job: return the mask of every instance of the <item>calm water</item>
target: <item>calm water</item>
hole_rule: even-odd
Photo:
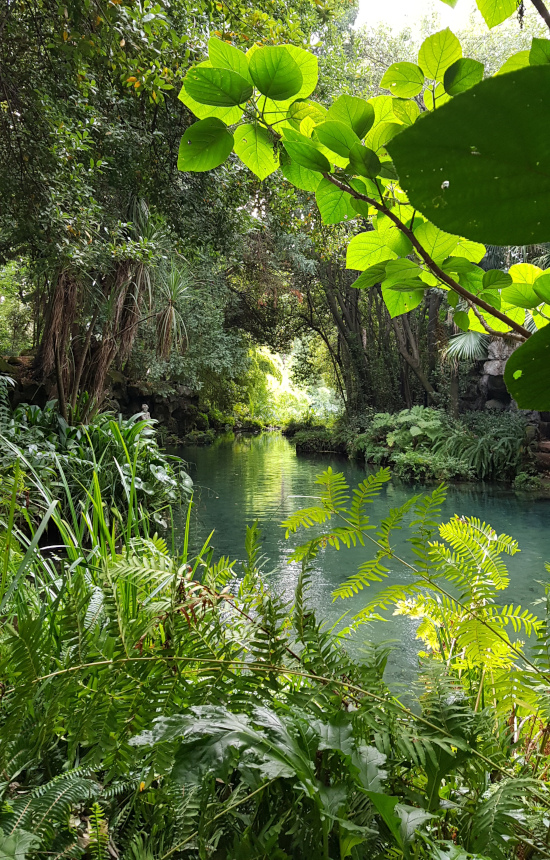
[[[318,494],[314,477],[329,466],[343,473],[352,488],[365,477],[365,468],[342,457],[296,456],[294,446],[277,433],[252,437],[235,437],[230,434],[207,447],[188,446],[177,451],[188,463],[195,484],[194,545],[202,542],[213,529],[215,556],[226,555],[233,559],[244,559],[245,524],[258,520],[262,531],[263,551],[268,558],[265,568],[273,589],[290,599],[294,591],[299,565],[288,561],[295,546],[305,540],[303,533],[286,540],[280,524],[291,512],[313,503],[302,497]],[[532,603],[544,593],[540,582],[550,578],[543,564],[550,559],[550,501],[487,485],[450,487],[441,517],[448,519],[454,514],[476,516],[489,523],[500,533],[505,532],[518,540],[521,552],[507,559],[511,582],[502,602],[518,603],[537,612]],[[357,569],[359,563],[372,555],[370,547],[352,549],[322,550],[317,558],[309,600],[319,614],[330,624],[336,623],[346,611],[356,613],[379,586],[373,586],[352,599],[332,601],[332,590]],[[420,643],[415,638],[416,622],[390,613],[388,623],[379,622],[361,629],[349,646],[358,653],[363,639],[396,640],[388,671],[389,678],[395,684],[408,683],[415,674]],[[399,506],[421,488],[394,481],[386,485],[380,498],[367,507],[372,522],[378,524],[391,507]],[[411,559],[403,531],[391,542]],[[393,581],[408,581],[407,573],[396,564],[389,577]]]

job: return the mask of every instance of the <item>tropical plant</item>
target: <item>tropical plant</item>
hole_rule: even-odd
[[[19,546],[6,545],[7,571],[0,597],[0,666],[3,682],[0,761],[3,773],[0,848],[8,857],[35,860],[45,851],[72,857],[118,855],[127,860],[165,860],[172,856],[267,857],[398,857],[438,860],[463,856],[507,860],[523,850],[544,856],[546,800],[537,772],[547,764],[546,737],[533,720],[521,722],[514,745],[505,707],[499,712],[472,704],[472,692],[436,648],[424,667],[423,694],[412,711],[391,694],[383,680],[388,648],[369,646],[365,660],[353,660],[344,650],[342,637],[322,627],[308,603],[312,558],[327,543],[362,541],[369,533],[365,507],[388,478],[383,472],[359,486],[349,505],[342,477],[328,472],[319,477],[321,500],[286,523],[288,529],[339,522],[304,551],[294,598],[289,605],[270,592],[261,574],[262,557],[257,525],[246,529],[246,560],[240,572],[224,558],[214,563],[208,540],[194,559],[190,554],[190,507],[180,551],[169,551],[164,540],[144,534],[136,518],[124,524],[122,544],[111,533],[100,492],[92,500],[93,514],[82,523],[65,521],[54,502],[46,515],[57,524],[63,550],[36,551],[46,522],[30,537],[21,532]],[[475,575],[464,551],[452,580],[471,597],[478,624],[498,616],[501,622],[487,636],[487,645],[506,630],[505,617],[491,602],[491,585],[502,571],[500,551],[516,551],[514,542],[485,528],[478,551],[482,571]],[[417,519],[412,531],[419,571],[432,570],[426,552],[442,491],[407,505]],[[464,540],[468,550],[478,524],[444,526],[451,541]],[[506,616],[538,631],[543,662],[547,632],[532,618],[511,610]],[[392,512],[382,527],[385,558],[394,555],[386,541],[400,512]],[[474,672],[486,641],[478,652],[460,639]],[[468,613],[461,610],[459,636],[467,636]],[[433,576],[435,587],[445,579],[441,571]]]
[[[64,514],[68,516],[72,509],[88,510],[95,486],[99,489],[107,507],[107,518],[125,516],[127,509],[135,507],[137,517],[151,517],[158,526],[167,527],[172,506],[181,505],[188,497],[192,483],[180,458],[168,454],[159,447],[153,421],[139,414],[127,419],[107,413],[101,413],[88,423],[70,427],[59,413],[55,402],[48,403],[44,409],[34,405],[21,405],[12,411],[5,399],[4,406],[0,411],[0,472],[3,481],[11,479],[14,460],[20,465],[19,480],[25,484],[26,508],[35,521],[40,520],[43,512],[43,492],[46,487],[51,500],[57,498]]]
[[[527,94],[547,92],[546,40],[534,39],[530,54],[523,53],[513,70],[483,82],[484,65],[463,57],[459,40],[447,29],[428,37],[419,50],[418,63],[393,63],[381,83],[391,94],[366,101],[344,93],[328,109],[310,99],[317,82],[317,57],[293,45],[255,47],[245,54],[213,37],[209,41],[209,60],[188,70],[179,98],[200,118],[182,137],[177,166],[183,171],[208,171],[222,164],[233,150],[262,181],[280,167],[286,179],[299,188],[314,193],[324,222],[331,225],[363,218],[369,228],[350,239],[346,267],[362,271],[354,286],[365,289],[379,283],[391,318],[406,314],[420,304],[427,289],[437,286],[447,293],[457,327],[525,342],[513,358],[506,377],[508,388],[522,407],[546,408],[548,387],[540,382],[545,367],[541,360],[548,337],[544,270],[527,263],[514,264],[507,273],[497,269],[486,271],[478,265],[487,251],[481,241],[503,244],[546,241],[540,207],[526,202],[520,224],[509,208],[501,206],[502,194],[512,194],[518,180],[513,154],[514,136],[504,135],[492,118],[498,104],[508,104],[502,122],[522,124]],[[472,134],[484,142],[479,147],[496,152],[495,160],[479,157],[472,173]],[[539,111],[531,109],[527,116],[537,140]],[[517,165],[523,182],[530,184],[531,168]],[[416,122],[421,113],[416,99],[421,93],[428,116]],[[454,125],[460,130],[459,151],[448,147],[455,140]],[[494,25],[499,19],[482,3],[487,20]],[[532,152],[533,164],[545,154]],[[472,215],[471,199],[475,199],[478,210]],[[531,320],[539,330],[531,337]],[[495,178],[496,163],[502,175]],[[414,372],[422,372],[417,361]]]

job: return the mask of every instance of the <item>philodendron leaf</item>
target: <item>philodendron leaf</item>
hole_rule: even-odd
[[[350,195],[336,186],[328,180],[323,178],[316,191],[316,201],[321,214],[322,219],[325,224],[335,224],[345,220],[350,220],[356,217],[356,213],[351,205],[351,199]]]
[[[242,77],[237,73],[228,69],[222,69],[203,66],[196,66],[188,71],[184,80],[186,90],[193,99],[201,104],[219,107],[232,107],[243,104],[252,96],[253,88],[249,81]]]
[[[546,325],[533,335],[517,349],[513,353],[507,361],[504,376],[504,380],[509,392],[516,402],[519,408],[533,410],[550,411],[550,325]]]
[[[504,21],[517,11],[517,0],[477,0],[478,7],[486,23],[489,28],[496,26]]]
[[[350,149],[356,145],[360,145],[358,137],[350,127],[342,122],[329,120],[320,124],[315,127],[315,134],[323,146],[345,158],[349,158]]]
[[[407,98],[411,98],[419,94],[422,90],[425,78],[423,70],[419,66],[409,62],[399,62],[393,64],[388,68],[383,77],[381,83],[381,87],[389,89],[392,94],[399,97]]]
[[[264,128],[256,124],[247,124],[237,128],[234,133],[234,150],[248,168],[262,180],[275,171],[279,165],[279,158],[274,151],[274,143],[268,131]]]
[[[223,163],[233,149],[234,139],[223,122],[216,118],[207,118],[196,123],[189,127],[182,138],[180,143],[177,166],[180,171],[203,172],[213,169]]]
[[[426,39],[421,46],[418,57],[418,62],[426,77],[432,80],[443,81],[445,71],[462,56],[462,50],[459,39],[447,28],[434,34]]]
[[[262,94],[273,101],[285,100],[297,95],[302,86],[303,80],[302,74],[297,63],[285,46],[267,46],[258,49],[252,53],[249,62],[249,71],[255,85]]]
[[[246,55],[241,51],[226,42],[213,37],[208,40],[208,47],[209,57],[212,67],[219,68],[229,69],[237,73],[246,80],[252,83],[248,67],[248,61]]]
[[[349,154],[350,166],[354,173],[369,178],[374,178],[379,174],[381,165],[380,160],[374,151],[358,143],[352,147]]]
[[[483,80],[484,68],[483,64],[475,60],[468,58],[461,58],[456,61],[446,70],[443,81],[445,90],[449,95],[454,96],[469,89]]]
[[[398,172],[402,188],[408,193],[410,203],[441,228],[468,238],[498,245],[525,245],[548,241],[550,227],[550,138],[546,119],[550,111],[550,65],[540,65],[485,80],[396,136],[387,146]]]
[[[329,109],[327,117],[328,120],[342,122],[351,127],[359,139],[363,138],[373,125],[375,117],[375,112],[373,106],[363,99],[344,94],[335,101]]]

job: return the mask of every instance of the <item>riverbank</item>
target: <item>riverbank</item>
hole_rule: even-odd
[[[498,412],[471,412],[456,420],[436,408],[415,407],[394,414],[382,413],[373,414],[359,427],[336,422],[332,427],[318,424],[292,422],[282,432],[293,443],[300,454],[341,454],[375,466],[388,465],[396,477],[407,480],[459,482],[485,481],[510,483],[515,489],[529,491],[542,490],[550,481],[550,462],[547,424],[538,413]]]

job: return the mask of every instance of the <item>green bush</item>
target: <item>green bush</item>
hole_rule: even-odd
[[[187,499],[192,483],[180,458],[166,454],[159,446],[153,420],[143,420],[139,414],[129,419],[117,418],[111,413],[100,413],[85,425],[70,426],[58,413],[56,401],[49,402],[43,409],[35,405],[20,405],[13,411],[9,408],[5,384],[0,390],[3,405],[0,409],[0,477],[3,481],[12,468],[15,459],[19,460],[29,494],[28,507],[35,517],[41,516],[41,495],[36,486],[37,479],[59,500],[64,514],[69,515],[71,505],[78,509],[87,505],[94,481],[104,498],[108,519],[115,510],[118,516],[125,516],[132,496],[136,505],[144,507],[158,524],[166,525],[169,508]],[[67,484],[68,493],[61,492]]]
[[[293,438],[296,445],[296,451],[300,453],[346,453],[346,448],[344,444],[336,439],[332,431],[326,428],[312,428],[308,430],[301,430],[295,433]]]
[[[516,476],[513,483],[514,489],[521,491],[537,491],[541,489],[543,485],[540,476],[523,471],[521,471]]]
[[[392,454],[389,459],[394,474],[405,480],[414,480],[441,481],[456,480],[469,481],[473,479],[474,475],[463,460],[442,454],[435,454],[431,452],[422,450],[413,450],[404,452]]]

